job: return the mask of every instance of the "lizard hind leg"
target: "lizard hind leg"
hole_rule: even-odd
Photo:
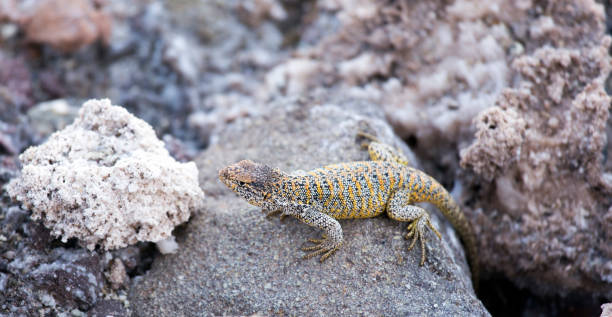
[[[416,244],[417,241],[420,241],[421,251],[422,251],[420,265],[423,266],[425,261],[426,255],[425,247],[426,239],[425,235],[426,227],[429,227],[436,235],[441,240],[441,235],[438,231],[432,224],[429,216],[423,208],[423,212],[420,217],[416,219],[411,221],[407,227],[408,233],[406,233],[405,238],[408,240],[412,238],[412,242],[408,248],[408,251],[412,250]],[[410,207],[421,208],[414,206],[408,206]]]
[[[441,240],[441,235],[431,222],[429,214],[426,210],[420,207],[411,205],[407,205],[408,201],[403,197],[407,197],[406,191],[397,192],[390,201],[387,211],[388,216],[392,219],[405,222],[409,222],[407,229],[408,231],[405,236],[406,239],[412,239],[410,246],[408,248],[409,251],[413,249],[417,242],[420,242],[421,252],[421,256],[420,265],[423,266],[426,258],[426,250],[425,246],[426,242],[425,232],[430,228]]]
[[[385,161],[394,162],[406,166],[410,165],[410,161],[406,156],[401,153],[401,151],[389,145],[385,144],[381,142],[374,136],[363,132],[359,132],[358,135],[365,138],[370,140],[370,142],[365,142],[362,144],[362,148],[367,148],[371,160],[376,161]]]

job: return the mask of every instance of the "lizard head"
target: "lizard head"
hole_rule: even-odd
[[[283,178],[283,173],[277,169],[271,168],[263,164],[256,163],[249,160],[244,160],[228,166],[219,171],[219,179],[227,186],[243,198],[253,205],[262,207],[265,202],[272,198],[274,186],[272,186]]]

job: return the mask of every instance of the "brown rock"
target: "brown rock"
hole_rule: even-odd
[[[498,106],[481,115],[477,120],[478,132],[476,141],[462,153],[462,165],[483,178],[475,182],[468,182],[470,188],[481,188],[475,192],[466,193],[466,200],[475,201],[474,209],[478,214],[483,260],[490,270],[502,272],[519,285],[540,293],[566,294],[576,292],[612,296],[612,247],[601,238],[610,235],[609,197],[612,193],[612,186],[605,174],[602,155],[606,142],[606,127],[611,99],[604,89],[604,82],[610,71],[610,58],[607,51],[611,38],[602,36],[601,41],[595,45],[576,49],[544,47],[516,60],[513,66],[523,79],[516,88],[506,89],[498,100]],[[491,118],[490,113],[507,114],[494,120],[501,131],[490,131]],[[514,117],[515,124],[506,124],[510,117]],[[519,128],[519,121],[523,122],[524,128]]]
[[[498,107],[493,107],[482,112],[475,120],[478,130],[476,137],[481,141],[464,150],[462,157],[468,157],[473,159],[464,161],[464,166],[472,169],[486,179],[490,180],[500,171],[504,171],[512,162],[518,158],[523,141],[526,122],[514,109],[502,109]]]
[[[121,259],[117,258],[111,262],[109,272],[106,273],[106,277],[111,284],[111,287],[116,290],[126,285],[129,280],[129,278],[126,272],[126,269]]]
[[[94,6],[90,0],[41,0],[31,9],[31,13],[23,12],[20,23],[24,30],[28,40],[34,42],[48,44],[59,50],[67,52],[74,51],[93,42],[99,38],[108,43],[111,30],[111,20],[110,16]]]
[[[5,1],[1,1],[0,4],[0,22],[7,21],[15,21],[17,18],[18,20],[16,0],[7,0]]]

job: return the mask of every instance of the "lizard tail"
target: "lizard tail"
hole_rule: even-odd
[[[477,245],[476,236],[472,226],[463,213],[458,205],[445,188],[432,178],[424,174],[422,175],[427,177],[431,183],[432,190],[426,201],[435,205],[443,214],[447,218],[458,233],[462,241],[467,254],[467,257],[470,267],[473,286],[475,291],[478,292],[479,272],[479,267]]]
[[[448,202],[438,207],[451,223],[457,232],[458,232],[466,250],[467,256],[471,271],[471,276],[473,285],[475,292],[478,292],[479,280],[479,265],[476,236],[471,225],[465,216],[461,211],[459,207],[449,195]]]

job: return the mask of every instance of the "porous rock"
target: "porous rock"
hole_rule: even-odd
[[[600,307],[602,308],[602,312],[601,317],[612,317],[612,303],[606,303],[608,304],[604,304]]]
[[[466,177],[467,188],[476,189],[465,193],[464,199],[475,202],[472,207],[478,227],[485,265],[491,270],[502,272],[520,286],[541,294],[595,294],[606,297],[612,296],[612,247],[604,237],[610,237],[610,199],[612,184],[604,164],[604,154],[607,144],[606,135],[611,99],[604,89],[604,83],[610,72],[611,60],[607,52],[612,39],[603,35],[599,44],[577,48],[559,48],[545,47],[515,60],[512,68],[520,74],[521,79],[514,88],[505,89],[497,101],[497,106],[487,111],[496,114],[496,129],[490,130],[491,118],[484,114],[477,119],[477,138],[462,154],[461,164],[479,177],[475,178]],[[510,125],[503,122],[524,123]]]
[[[98,244],[107,249],[121,248],[139,241],[159,241],[170,237],[174,227],[188,219],[192,211],[201,205],[203,194],[198,186],[197,171],[195,163],[179,163],[172,159],[150,126],[118,106],[112,106],[109,100],[90,100],[83,105],[75,122],[64,129],[51,135],[44,144],[27,149],[20,157],[23,167],[21,176],[7,185],[8,194],[32,210],[32,219],[42,219],[53,235],[61,237],[62,241],[75,237],[91,251]]]
[[[515,109],[502,109],[498,107],[493,107],[484,111],[474,120],[478,129],[476,135],[478,139],[483,141],[477,143],[466,149],[462,153],[462,157],[469,157],[472,159],[464,161],[464,165],[473,169],[485,178],[490,180],[495,176],[497,171],[504,171],[507,166],[512,162],[518,158],[524,137],[526,123],[524,119],[520,117]]]
[[[220,134],[218,143],[212,145],[196,160],[200,169],[200,182],[208,197],[202,213],[195,216],[178,239],[183,246],[178,254],[158,259],[148,273],[131,288],[130,302],[137,316],[164,315],[180,309],[184,315],[226,315],[277,314],[300,315],[479,316],[488,314],[472,291],[467,267],[459,241],[449,224],[435,212],[432,220],[444,235],[440,241],[429,231],[427,249],[428,259],[423,267],[419,266],[420,252],[416,250],[408,251],[409,242],[404,239],[406,224],[393,221],[385,216],[369,219],[340,221],[344,231],[345,245],[322,264],[316,259],[302,259],[306,239],[320,236],[318,230],[293,219],[267,219],[259,208],[249,205],[221,183],[217,175],[220,168],[245,158],[268,164],[286,171],[307,170],[334,163],[369,159],[357,135],[358,130],[374,133],[384,142],[408,150],[397,140],[384,120],[382,111],[370,103],[353,100],[337,100],[320,96],[308,98],[285,98],[269,104],[269,110],[258,116],[239,119]]]

